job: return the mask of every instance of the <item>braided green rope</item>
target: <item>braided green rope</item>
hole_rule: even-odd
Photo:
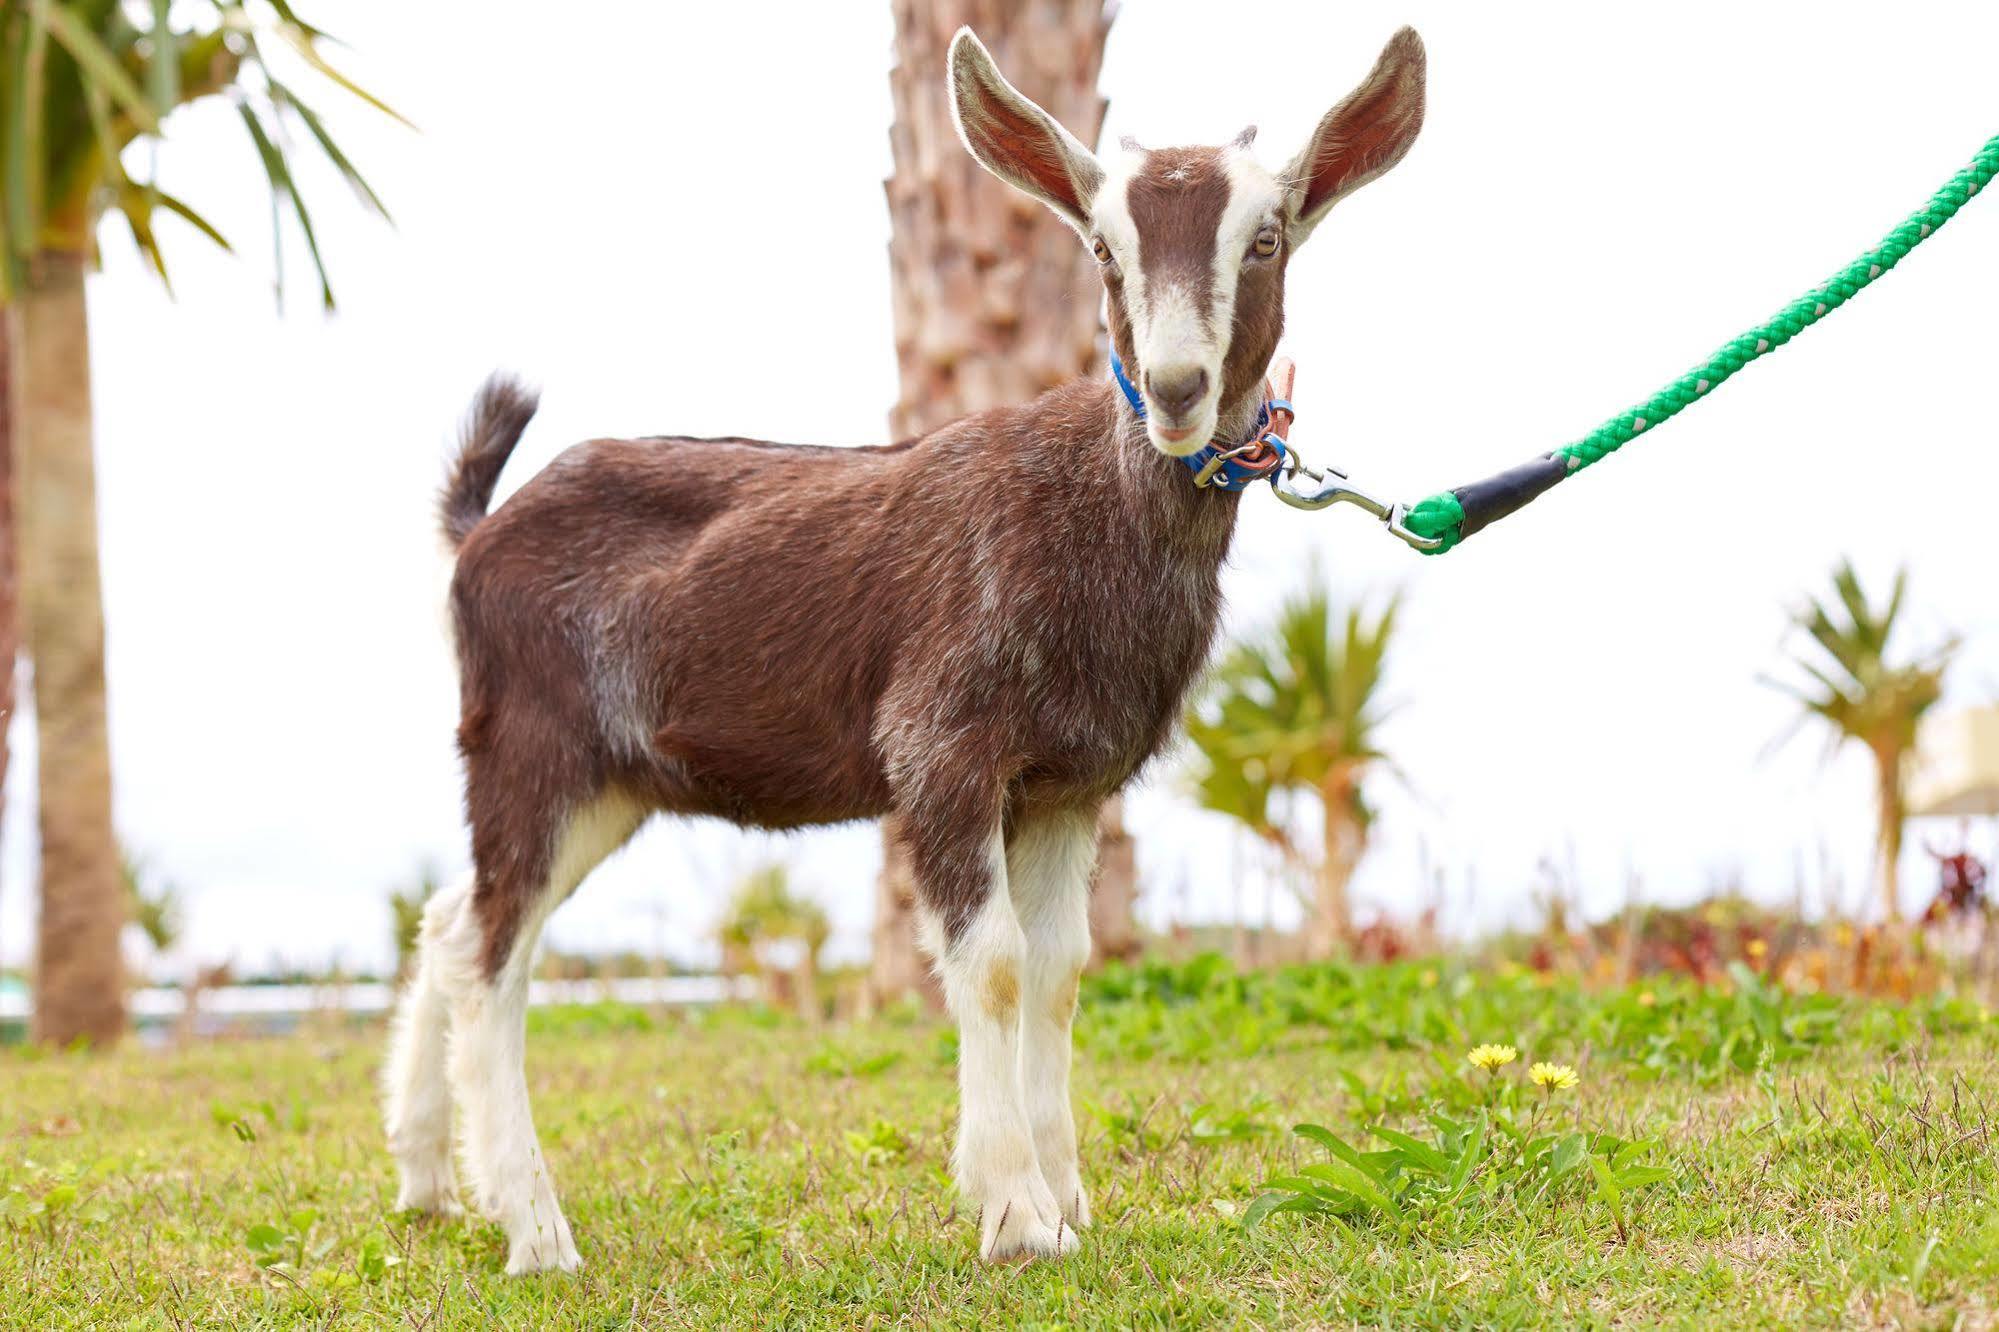
[[[1755,359],[1779,347],[1841,305],[1893,267],[1906,254],[1946,222],[1999,171],[1999,137],[1995,137],[1922,208],[1889,234],[1877,248],[1861,256],[1822,286],[1797,299],[1768,322],[1728,342],[1704,364],[1686,373],[1642,404],[1607,421],[1590,434],[1548,456],[1566,459],[1568,476],[1605,457],[1647,429],[1665,422]],[[1421,500],[1407,511],[1406,527],[1424,538],[1441,538],[1443,544],[1425,553],[1440,554],[1458,544],[1465,515],[1457,495],[1446,491]]]

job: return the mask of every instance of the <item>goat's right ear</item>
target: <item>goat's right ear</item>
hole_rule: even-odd
[[[969,27],[960,27],[952,42],[948,61],[953,121],[966,148],[980,164],[1004,181],[1043,202],[1087,240],[1092,206],[1105,175],[1093,154],[1044,110],[1018,92],[1000,73],[987,50]]]

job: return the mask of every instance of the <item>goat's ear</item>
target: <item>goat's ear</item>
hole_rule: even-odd
[[[1087,238],[1093,201],[1105,175],[1093,154],[1048,114],[1009,84],[996,67],[991,56],[969,27],[961,27],[951,43],[948,62],[953,120],[964,145],[976,160],[1000,179],[1047,204],[1058,216]]]
[[[1301,242],[1339,199],[1387,171],[1404,157],[1422,126],[1425,102],[1425,51],[1419,35],[1405,26],[1389,40],[1368,77],[1320,121],[1306,147],[1285,169],[1292,243]]]

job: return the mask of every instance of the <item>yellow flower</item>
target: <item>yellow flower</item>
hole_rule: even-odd
[[[1637,997],[1637,1003],[1642,1006],[1650,1007],[1656,1004],[1656,998],[1652,991],[1643,991]]]
[[[1573,1088],[1580,1080],[1574,1067],[1540,1062],[1533,1065],[1529,1071],[1530,1080],[1537,1085],[1550,1090]]]
[[[1469,1061],[1479,1068],[1492,1072],[1505,1065],[1515,1061],[1518,1057],[1517,1049],[1509,1045],[1482,1044],[1470,1051],[1468,1057]]]
[[[1753,938],[1745,944],[1745,951],[1751,959],[1762,959],[1768,953],[1768,945],[1766,941],[1760,938]]]

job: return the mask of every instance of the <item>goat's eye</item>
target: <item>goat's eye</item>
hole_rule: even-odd
[[[1253,253],[1258,257],[1269,258],[1277,252],[1279,245],[1279,233],[1275,227],[1265,227],[1258,232],[1252,246]]]
[[[1099,264],[1108,265],[1113,261],[1113,254],[1102,238],[1096,238],[1093,243],[1093,252]]]

